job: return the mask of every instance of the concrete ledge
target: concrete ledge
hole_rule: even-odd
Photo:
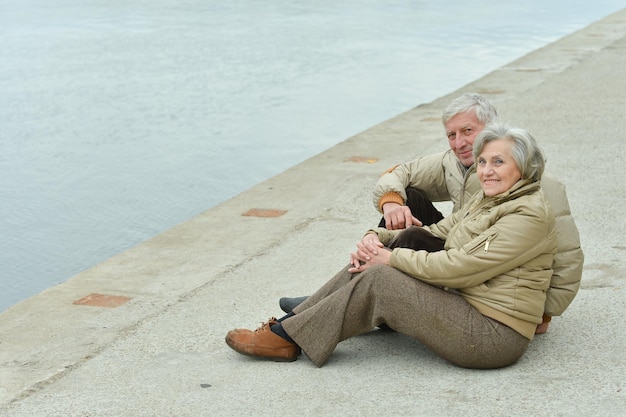
[[[626,9],[517,60],[444,97],[419,106],[359,134],[212,209],[15,306],[0,315],[0,412],[9,416],[58,415],[336,415],[473,415],[622,415],[626,412],[625,303],[626,251],[624,212],[626,155],[622,137],[626,111]],[[549,157],[548,170],[566,183],[587,258],[581,293],[563,317],[555,318],[548,334],[537,338],[520,364],[492,372],[461,370],[443,362],[418,343],[400,335],[367,334],[342,343],[327,366],[318,370],[305,357],[293,364],[276,364],[243,359],[230,351],[222,339],[229,328],[255,325],[278,312],[277,301],[280,296],[309,294],[345,264],[357,238],[379,218],[371,202],[371,189],[379,174],[397,162],[446,148],[439,119],[443,106],[464,91],[480,91],[495,102],[503,118],[534,133]],[[250,210],[258,215],[242,215]]]

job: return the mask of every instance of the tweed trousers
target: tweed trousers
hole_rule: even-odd
[[[526,351],[530,341],[507,326],[481,314],[458,294],[422,282],[394,268],[383,265],[374,266],[361,273],[355,274],[348,272],[349,264],[304,302],[294,309],[295,315],[282,321],[283,328],[317,366],[323,366],[339,342],[371,330],[375,327],[384,323],[396,331],[417,339],[445,360],[462,367],[483,369],[504,367],[515,363]]]

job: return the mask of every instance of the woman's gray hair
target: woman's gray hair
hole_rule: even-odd
[[[480,94],[474,93],[465,93],[451,102],[444,110],[442,116],[442,123],[447,123],[450,119],[458,114],[473,110],[478,120],[484,124],[496,121],[497,117],[497,111],[490,101]]]
[[[474,160],[477,160],[485,145],[490,142],[503,139],[510,140],[513,144],[511,150],[513,158],[521,173],[523,179],[531,179],[535,181],[539,181],[543,174],[545,166],[545,159],[542,151],[537,144],[534,138],[527,130],[520,128],[513,128],[503,123],[493,123],[486,126],[475,139],[473,146],[473,152]]]

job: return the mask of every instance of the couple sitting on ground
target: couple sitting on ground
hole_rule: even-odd
[[[496,368],[510,365],[521,357],[536,333],[544,333],[552,316],[562,314],[574,298],[580,282],[583,258],[576,227],[571,216],[564,188],[558,181],[543,176],[545,161],[542,152],[529,132],[497,122],[495,108],[479,94],[464,94],[444,110],[443,119],[451,150],[420,158],[393,168],[378,181],[374,194],[375,204],[384,214],[380,227],[368,231],[349,258],[351,263],[311,296],[292,299],[281,299],[281,306],[288,313],[280,319],[272,318],[256,330],[236,329],[227,333],[226,343],[241,354],[276,360],[293,361],[303,351],[318,367],[324,364],[339,342],[377,327],[387,327],[419,340],[443,358],[457,365],[472,368]],[[445,219],[433,206],[432,201],[453,201],[453,213]]]

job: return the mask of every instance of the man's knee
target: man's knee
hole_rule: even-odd
[[[396,236],[390,244],[388,248],[407,248],[415,250],[424,250],[431,252],[439,251],[444,249],[444,241],[421,227],[412,227],[403,231]]]
[[[431,200],[427,196],[425,191],[415,188],[409,187],[405,189],[407,197],[405,204],[409,207],[413,215],[422,221],[423,224],[428,225],[435,223],[442,219],[443,215],[435,208]]]

